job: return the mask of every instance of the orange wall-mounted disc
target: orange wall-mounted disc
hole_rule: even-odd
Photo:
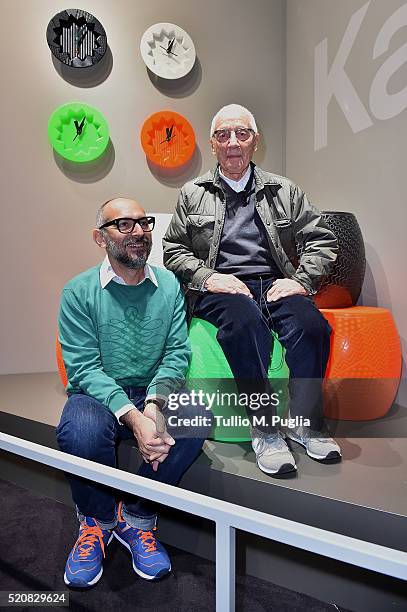
[[[147,118],[143,125],[141,132],[141,141],[142,147],[149,161],[161,167],[170,168],[176,168],[182,166],[191,159],[195,149],[195,135],[192,127],[185,117],[173,111],[160,111]]]

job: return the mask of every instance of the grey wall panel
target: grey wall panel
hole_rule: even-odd
[[[367,269],[360,302],[367,306],[381,306],[392,310],[400,334],[404,359],[407,351],[407,295],[404,281],[407,252],[405,230],[407,219],[405,184],[406,163],[405,146],[407,131],[407,47],[406,43],[407,5],[403,0],[371,0],[367,2],[360,0],[287,0],[287,91],[286,170],[288,175],[306,190],[311,200],[321,209],[349,211],[356,214],[366,243]],[[403,377],[398,396],[399,404],[407,406],[407,384],[404,364]]]

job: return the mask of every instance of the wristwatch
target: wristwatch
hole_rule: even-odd
[[[153,398],[149,398],[144,401],[144,407],[146,407],[146,405],[151,403],[155,404],[158,408],[160,411],[162,405],[159,401],[159,400]]]

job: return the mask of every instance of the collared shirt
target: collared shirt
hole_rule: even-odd
[[[249,165],[245,173],[242,178],[238,181],[233,180],[225,176],[219,167],[219,173],[223,180],[236,192],[240,192],[244,190],[247,184],[251,174],[251,166]]]
[[[127,283],[119,276],[114,271],[107,255],[101,265],[99,275],[101,286],[103,290],[106,287],[110,281],[116,282],[118,284],[126,285]],[[156,276],[151,266],[146,263],[144,267],[144,277],[136,286],[142,284],[147,278],[158,288],[158,284]],[[124,423],[119,419],[136,406],[131,403],[125,405],[114,414],[121,425]],[[156,396],[151,396],[145,399],[156,399]]]
[[[104,289],[111,280],[119,284],[125,285],[127,284],[121,277],[116,275],[110,263],[107,254],[101,266],[99,275],[102,289]],[[153,270],[147,262],[144,267],[144,278],[137,284],[141,284],[148,278],[155,286],[159,286],[157,280]]]

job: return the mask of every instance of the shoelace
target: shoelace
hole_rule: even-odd
[[[281,450],[285,449],[285,441],[280,437],[282,436],[278,435],[272,439],[273,448],[272,449],[267,445],[272,441],[262,436],[257,436],[260,442],[257,448],[257,453],[260,455],[264,454],[266,451],[271,450],[275,451],[276,450]]]
[[[94,548],[96,542],[98,539],[104,556],[105,557],[103,537],[101,529],[97,526],[92,527],[90,526],[84,526],[80,531],[80,535],[77,542],[75,546],[79,551],[79,557],[82,559],[86,559],[90,555]]]
[[[145,552],[153,552],[157,551],[157,545],[156,540],[153,533],[149,531],[138,530],[138,534],[140,537]]]
[[[140,538],[143,547],[146,552],[157,552],[157,545],[156,540],[152,531],[137,530],[137,534]],[[119,522],[125,522],[126,526],[129,527],[122,515],[122,503],[120,502],[118,510],[118,518]],[[133,538],[130,544],[133,546],[135,542],[135,538]],[[154,532],[156,528],[153,528]]]

